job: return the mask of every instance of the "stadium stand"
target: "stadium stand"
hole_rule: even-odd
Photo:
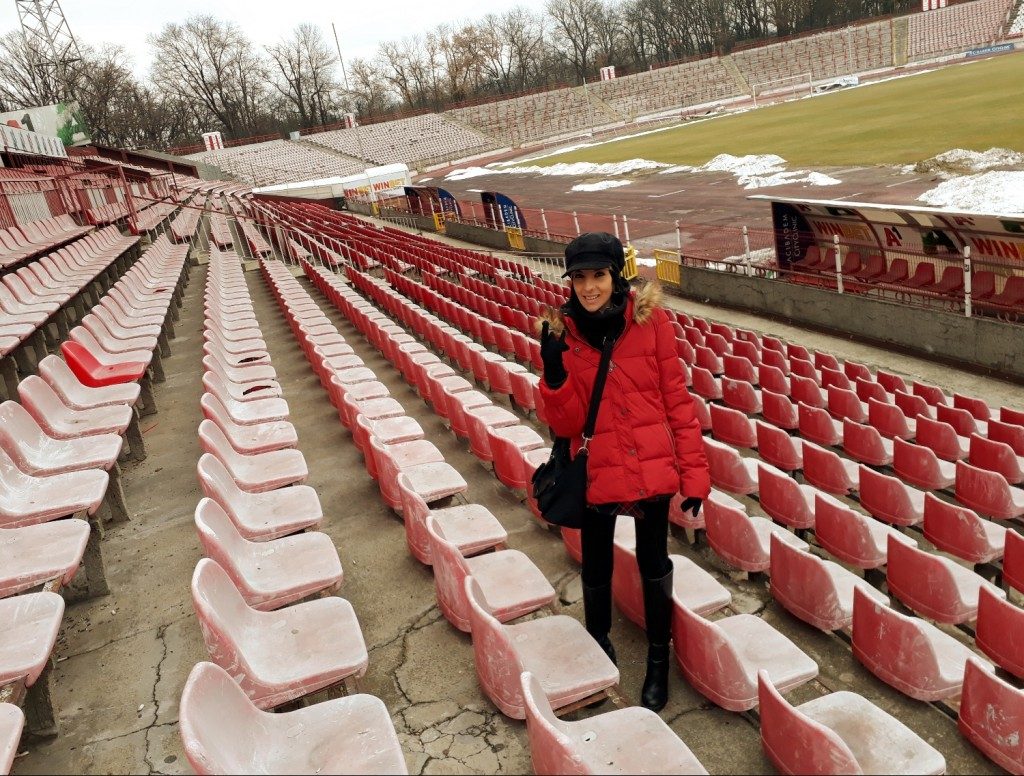
[[[962,3],[909,16],[908,60],[914,61],[949,53],[959,53],[975,47],[991,44],[998,38],[1010,9],[1009,0],[977,0],[969,3]]]
[[[335,152],[330,152],[283,140],[274,140],[266,142],[192,154],[186,157],[215,166],[238,179],[255,186],[348,175],[358,172],[365,168],[364,162]]]

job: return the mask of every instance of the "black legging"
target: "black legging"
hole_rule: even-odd
[[[669,499],[653,499],[640,502],[644,517],[635,520],[637,560],[642,578],[654,580],[663,577],[672,569],[667,550]],[[607,515],[588,509],[584,516],[581,535],[582,555],[582,582],[589,587],[598,587],[610,584],[613,570],[613,544],[616,515]]]

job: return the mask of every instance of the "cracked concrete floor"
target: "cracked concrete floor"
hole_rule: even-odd
[[[143,423],[150,457],[125,471],[124,484],[134,520],[110,529],[104,547],[112,595],[68,607],[58,645],[54,695],[61,735],[49,741],[24,741],[13,773],[187,773],[177,726],[178,700],[189,669],[206,655],[189,596],[189,579],[201,552],[191,518],[200,493],[195,477],[201,370],[201,298],[206,268],[194,268],[171,357],[166,362],[168,381],[156,387],[160,412]],[[247,273],[254,304],[310,470],[309,482],[320,494],[326,518],[322,529],[334,539],[346,574],[340,593],[354,604],[371,655],[363,689],[382,698],[391,712],[412,773],[522,773],[531,770],[524,726],[499,714],[477,687],[470,637],[451,628],[436,608],[431,572],[408,555],[402,524],[383,504],[356,451],[257,272]],[[821,677],[791,694],[793,701],[804,701],[830,690],[852,689],[892,712],[943,752],[950,773],[998,771],[958,735],[954,721],[931,705],[912,702],[876,680],[855,661],[847,643],[804,626],[772,603],[764,578],[735,579],[705,546],[690,547],[677,537],[670,540],[671,551],[684,554],[710,569],[733,593],[732,611],[758,614],[794,640],[821,665]],[[583,619],[578,572],[556,535],[540,528],[527,510],[457,440],[397,373],[321,295],[310,292],[350,343],[469,483],[468,500],[487,505],[509,532],[509,546],[527,553],[558,589],[564,613]],[[763,773],[771,770],[760,749],[758,731],[752,720],[711,706],[673,670],[671,700],[662,715],[712,773]],[[787,337],[871,364],[900,364],[900,371],[1002,402],[1021,404],[1019,389],[922,362],[897,361],[891,354],[734,313],[672,300],[672,304],[721,320]],[[623,694],[635,700],[643,678],[644,635],[616,612],[612,636],[619,652]]]

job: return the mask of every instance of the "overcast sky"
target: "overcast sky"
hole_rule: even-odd
[[[472,0],[444,0],[440,3],[421,0],[292,0],[265,3],[248,0],[221,0],[213,3],[196,0],[157,1],[91,0],[61,0],[61,5],[77,41],[98,47],[106,42],[122,44],[133,57],[136,71],[142,74],[148,70],[150,59],[146,42],[147,35],[157,33],[167,23],[181,21],[192,15],[207,13],[236,22],[255,43],[263,45],[273,43],[300,23],[309,22],[319,26],[331,42],[331,21],[336,24],[344,59],[373,56],[380,41],[397,39],[430,29],[442,23],[478,19],[488,12],[500,12],[519,5],[538,10],[543,8],[545,0],[490,0],[486,3]],[[0,0],[0,35],[18,27],[18,19],[14,0]]]

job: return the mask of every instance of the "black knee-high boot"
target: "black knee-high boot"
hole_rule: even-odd
[[[593,587],[583,584],[583,592],[586,628],[588,632],[606,653],[613,663],[617,663],[616,654],[609,637],[611,622],[611,608],[612,600],[610,582],[609,584]]]
[[[649,644],[646,676],[642,690],[641,701],[643,706],[654,711],[659,711],[666,705],[668,696],[669,648],[672,609],[671,598],[673,579],[673,573],[671,569],[665,576],[655,579],[643,579],[643,586],[646,628]]]

